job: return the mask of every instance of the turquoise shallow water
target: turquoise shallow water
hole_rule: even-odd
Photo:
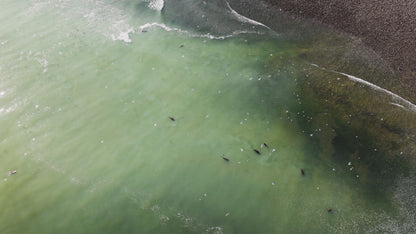
[[[291,57],[292,45],[275,35],[237,34],[226,39],[165,23],[158,6],[147,2],[73,1],[5,1],[0,2],[0,124],[0,208],[0,233],[283,233],[377,232],[381,230],[411,230],[412,209],[403,211],[400,205],[412,191],[402,190],[414,182],[407,180],[398,185],[398,190],[387,191],[388,196],[366,186],[348,158],[330,160],[319,148],[316,136],[321,131],[332,131],[324,128],[315,133],[299,121],[299,97],[295,82],[298,68],[290,68],[279,74],[270,73],[264,67],[265,62],[276,53]],[[312,118],[305,113],[300,119]],[[9,176],[14,169],[17,173]]]

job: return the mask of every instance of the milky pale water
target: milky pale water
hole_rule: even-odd
[[[322,159],[312,132],[302,128],[290,113],[298,103],[291,79],[276,80],[262,69],[265,59],[280,51],[284,51],[291,46],[282,40],[249,34],[243,34],[223,39],[165,24],[159,6],[148,2],[4,0],[0,3],[0,178],[0,233],[284,233],[307,232],[313,233],[375,231],[384,226],[399,226],[402,222],[395,205],[360,184],[360,178],[346,158],[340,163]],[[295,78],[295,74],[288,72],[279,75]],[[222,160],[221,154],[230,161]],[[14,169],[17,173],[9,176]]]

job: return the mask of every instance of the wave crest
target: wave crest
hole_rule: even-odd
[[[191,32],[178,28],[174,27],[170,27],[162,23],[158,23],[155,22],[151,23],[147,23],[139,27],[140,31],[146,31],[147,29],[157,27],[169,32],[173,31],[188,35],[189,37],[200,38],[206,38],[214,40],[221,40],[233,37],[242,34],[263,34],[257,31],[250,31],[238,30],[226,35],[218,35],[218,36],[210,34],[211,33],[201,34],[191,33]]]
[[[148,7],[154,10],[161,11],[163,9],[164,5],[164,1],[162,0],[147,0],[148,3],[149,1]]]

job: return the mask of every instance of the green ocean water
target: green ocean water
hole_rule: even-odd
[[[375,188],[366,183],[370,178],[353,168],[361,167],[342,155],[350,153],[347,149],[335,152],[341,156],[335,158],[320,148],[317,134],[334,131],[325,124],[314,130],[306,124],[311,117],[302,108],[296,78],[304,66],[282,67],[282,72],[277,74],[265,69],[265,65],[275,54],[290,58],[300,52],[277,34],[269,35],[240,31],[231,35],[218,36],[165,22],[157,1],[114,1],[2,0],[0,7],[0,233],[313,233],[406,232],[413,229],[414,213],[413,180],[404,180],[392,187],[379,182]]]

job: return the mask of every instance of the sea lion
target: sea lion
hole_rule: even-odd
[[[226,161],[227,162],[231,161],[227,158],[223,156],[225,155],[221,155],[222,159]]]
[[[305,176],[305,172],[302,168],[301,171],[302,176]]]
[[[169,115],[169,119],[172,121],[175,121],[175,118],[170,116]]]
[[[252,150],[259,155],[261,154],[260,151],[259,151],[256,149]]]
[[[263,146],[267,148],[269,148],[269,146],[265,143],[263,143]]]

